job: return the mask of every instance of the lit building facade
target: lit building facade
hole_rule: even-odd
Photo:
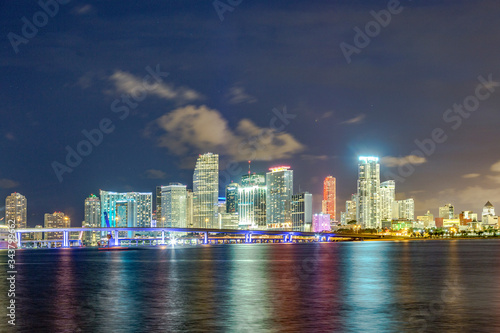
[[[218,228],[218,202],[219,180],[219,154],[207,153],[198,157],[195,167],[193,178],[193,223],[195,228]]]
[[[193,228],[193,193],[191,189],[188,189],[186,195],[186,224],[188,228]]]
[[[107,212],[109,220],[110,227],[124,226],[137,227],[151,227],[152,211],[152,192],[147,192],[143,193],[139,192],[121,192],[123,193],[100,190],[101,210],[101,226],[106,227],[104,212]]]
[[[237,183],[230,183],[230,184],[226,186],[225,192],[226,198],[226,213],[237,213],[238,211],[238,202],[239,184]]]
[[[311,231],[314,232],[331,231],[330,218],[331,217],[327,214],[314,214],[312,218],[312,224]]]
[[[84,220],[81,227],[99,227],[101,224],[101,219],[100,198],[94,195],[90,195],[89,197],[85,199],[84,206]],[[93,244],[100,240],[99,232],[94,231],[84,232],[84,241],[88,243]]]
[[[439,218],[450,219],[454,219],[454,206],[451,204],[446,204],[446,205],[439,207]]]
[[[155,201],[155,218],[157,227],[163,227],[164,225],[164,220],[166,219],[162,219],[162,186],[156,186],[156,191],[155,196],[156,194]]]
[[[266,197],[267,193],[266,178],[265,174],[253,174],[242,176],[242,184],[238,189],[238,227],[241,229],[267,229],[266,210]]]
[[[291,209],[292,229],[294,231],[310,231],[312,223],[312,194],[307,192],[292,195]]]
[[[16,228],[27,228],[27,201],[26,197],[19,193],[16,192],[6,197],[5,206],[5,222],[8,226],[8,221],[14,220]],[[26,234],[23,238],[27,236]]]
[[[482,216],[486,216],[488,215],[495,216],[495,212],[494,207],[490,202],[489,200],[483,207]]]
[[[267,189],[266,202],[266,217],[267,227],[271,229],[282,229],[291,228],[291,217],[290,212],[293,189],[293,171],[287,166],[270,168],[270,172],[266,173],[266,185]]]
[[[173,183],[169,185],[161,187],[161,209],[164,219],[163,227],[170,227],[187,228],[187,190],[186,186],[178,183]]]
[[[378,228],[381,226],[380,211],[380,166],[378,157],[373,157],[359,156],[358,172],[357,193],[358,206],[357,209],[357,220],[363,228]]]
[[[44,228],[69,228],[71,223],[70,218],[61,212],[55,212],[51,214],[47,213],[44,216]],[[63,238],[63,232],[45,232],[45,240],[59,240]]]
[[[345,224],[352,221],[357,221],[357,194],[352,194],[351,196],[351,200],[347,200],[346,202],[345,221],[344,225]]]
[[[331,221],[337,221],[336,210],[336,178],[332,176],[327,176],[324,180],[323,192],[322,211],[323,214],[329,214]]]
[[[388,180],[380,184],[380,215],[381,221],[391,221],[393,218],[393,212],[392,210],[395,199],[395,180]]]

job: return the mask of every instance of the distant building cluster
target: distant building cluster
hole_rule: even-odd
[[[148,234],[147,229],[153,227],[274,230],[323,232],[339,227],[370,229],[434,228],[477,229],[498,228],[498,220],[493,205],[488,201],[483,208],[481,216],[471,211],[456,213],[452,204],[446,204],[438,208],[437,218],[429,211],[424,215],[415,217],[415,206],[413,197],[396,201],[396,187],[394,179],[380,182],[380,166],[378,157],[359,156],[357,190],[345,204],[345,211],[340,212],[340,221],[337,221],[336,192],[336,177],[326,176],[323,182],[322,212],[313,213],[313,195],[308,192],[295,193],[293,185],[294,171],[288,166],[277,166],[264,173],[248,173],[241,176],[240,183],[232,182],[225,187],[225,197],[219,197],[219,154],[207,153],[198,156],[193,175],[193,189],[188,189],[186,184],[173,183],[156,187],[154,199],[152,192],[117,192],[100,190],[99,197],[91,195],[85,199],[83,227],[135,227],[145,229],[137,232],[120,231],[120,237],[130,238]],[[27,198],[19,193],[13,193],[6,198],[5,220],[14,220],[17,228],[27,228]],[[44,228],[70,227],[70,217],[60,211],[44,215]],[[88,243],[98,243],[102,237],[98,232],[92,231],[73,235]],[[43,238],[48,240],[61,238],[60,232],[45,232]],[[41,234],[23,236],[24,238],[41,239]]]

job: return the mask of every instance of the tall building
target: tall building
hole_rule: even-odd
[[[388,180],[380,184],[380,215],[381,221],[391,221],[393,218],[393,214],[392,210],[395,199],[395,180]]]
[[[258,174],[242,175],[242,184],[238,190],[238,225],[240,229],[267,229],[266,212],[266,199],[267,191],[265,174],[262,174]]]
[[[310,231],[312,223],[312,194],[307,192],[296,194],[292,195],[291,209],[292,227],[292,231]]]
[[[393,215],[394,219],[402,219],[414,221],[414,199],[410,198],[409,199],[401,200],[394,201],[393,210]]]
[[[156,214],[157,227],[164,227],[164,218],[162,221],[162,186],[156,186],[155,210]]]
[[[193,223],[195,228],[218,228],[218,202],[219,180],[219,154],[207,153],[198,157],[195,167],[193,178]]]
[[[193,191],[190,189],[188,189],[186,195],[186,224],[188,228],[193,228]]]
[[[377,228],[381,226],[380,211],[380,166],[378,157],[373,157],[359,156],[358,173],[357,196],[358,201],[357,214],[357,221],[361,224],[363,228]]]
[[[27,228],[27,198],[19,193],[15,192],[10,195],[6,197],[5,210],[5,222],[8,226],[8,221],[12,220],[16,222],[15,223],[16,228]]]
[[[313,216],[313,220],[311,230],[311,232],[331,231],[330,218],[328,214],[314,214]]]
[[[47,213],[44,216],[44,228],[66,228],[70,227],[70,218],[61,212],[55,212],[51,214]],[[45,239],[50,240],[63,239],[63,232],[45,232]]]
[[[439,207],[439,218],[449,219],[453,219],[454,217],[454,206],[451,204],[446,204],[446,205]]]
[[[226,212],[229,213],[237,213],[238,211],[238,194],[239,184],[237,183],[231,183],[226,186],[225,192],[226,190],[225,196],[226,194]]]
[[[322,205],[322,214],[329,214],[331,221],[336,221],[336,178],[332,176],[327,176],[324,180],[323,198]]]
[[[293,188],[293,171],[287,166],[276,167],[270,168],[270,172],[266,173],[266,185],[267,189],[266,202],[266,221],[268,228],[277,229],[291,228],[291,221],[290,206],[292,198]]]
[[[495,212],[494,207],[490,202],[489,200],[484,206],[483,209],[482,216],[489,216],[487,215],[495,216]]]
[[[187,191],[186,186],[179,183],[171,183],[170,185],[161,187],[161,209],[164,219],[163,227],[170,227],[187,228]]]
[[[353,221],[357,221],[357,194],[352,194],[351,196],[351,200],[347,200],[346,203],[345,219],[345,223],[347,223]]]
[[[81,227],[100,227],[101,223],[101,219],[100,198],[92,194],[87,198],[85,199],[84,208],[84,220]],[[91,244],[95,243],[100,240],[99,232],[93,231],[89,231],[84,233],[84,241]]]
[[[151,227],[152,211],[152,192],[147,192],[143,193],[139,192],[121,192],[123,193],[100,190],[101,210],[101,226],[106,227],[104,212],[108,213],[109,222],[111,227],[125,226],[136,227]]]

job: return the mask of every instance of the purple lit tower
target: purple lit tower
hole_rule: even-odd
[[[331,231],[330,222],[330,214],[315,214],[313,215],[312,228],[312,232],[314,232]]]

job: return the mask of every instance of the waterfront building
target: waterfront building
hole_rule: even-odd
[[[380,227],[380,166],[378,157],[359,156],[358,172],[357,193],[357,220],[363,228],[376,228]]]
[[[292,227],[292,231],[310,231],[312,223],[312,194],[307,192],[292,195],[291,209]]]
[[[226,198],[226,213],[237,213],[238,211],[238,204],[239,184],[237,183],[230,183],[230,184],[226,186],[225,192]]]
[[[434,215],[428,210],[426,214],[421,216],[417,216],[417,221],[422,223],[425,228],[430,228],[435,227],[435,224]]]
[[[392,216],[393,214],[393,219],[399,219],[410,220],[410,221],[414,220],[414,199],[411,198],[407,199],[394,201],[392,205],[393,209]]]
[[[81,227],[101,227],[101,213],[100,198],[92,194],[87,198],[85,199],[84,206],[84,220]],[[96,244],[100,240],[100,236],[99,232],[95,231],[89,231],[84,233],[83,238],[84,243]]]
[[[482,217],[489,215],[494,216],[495,216],[495,212],[494,207],[490,202],[489,200],[484,206],[483,209],[482,213]]]
[[[195,228],[218,228],[218,205],[219,177],[219,154],[207,153],[198,156],[193,176],[193,223]]]
[[[439,207],[439,216],[440,218],[449,219],[453,219],[454,217],[454,206],[451,204],[446,204],[446,205]]]
[[[190,189],[188,189],[186,195],[186,223],[188,228],[193,228],[193,191]]]
[[[322,213],[325,214],[329,214],[332,222],[337,221],[336,210],[336,178],[332,176],[327,176],[324,180],[323,186],[323,190]]]
[[[161,209],[163,222],[161,227],[168,227],[187,228],[187,190],[186,185],[178,183],[172,183],[167,186],[161,186]]]
[[[51,214],[47,212],[44,216],[44,228],[48,229],[49,228],[66,228],[70,227],[70,218],[62,212],[55,212]],[[59,240],[63,238],[63,232],[45,232],[45,240]]]
[[[162,219],[162,186],[156,186],[156,190],[155,195],[156,195],[155,200],[155,218],[157,227],[163,227],[164,225],[164,219]]]
[[[266,174],[266,184],[267,188],[266,201],[266,224],[269,229],[291,229],[291,216],[290,212],[293,189],[293,170],[290,170],[290,166],[280,166],[268,169],[271,171]]]
[[[345,223],[343,224],[347,224],[349,222],[358,220],[357,219],[357,194],[352,194],[351,196],[351,200],[347,200],[346,203],[345,219]]]
[[[266,216],[266,194],[267,196],[266,178],[265,174],[251,174],[242,176],[242,185],[238,187],[238,224],[240,229],[267,229]]]
[[[311,231],[314,232],[331,231],[330,218],[331,217],[327,214],[314,214],[312,218],[312,224]]]
[[[395,200],[395,180],[388,180],[380,184],[380,213],[381,221],[391,221],[393,218],[393,204]]]
[[[15,192],[10,195],[6,197],[5,204],[5,224],[10,225],[9,221],[14,221],[16,228],[27,228],[27,200],[25,196],[19,193]]]

